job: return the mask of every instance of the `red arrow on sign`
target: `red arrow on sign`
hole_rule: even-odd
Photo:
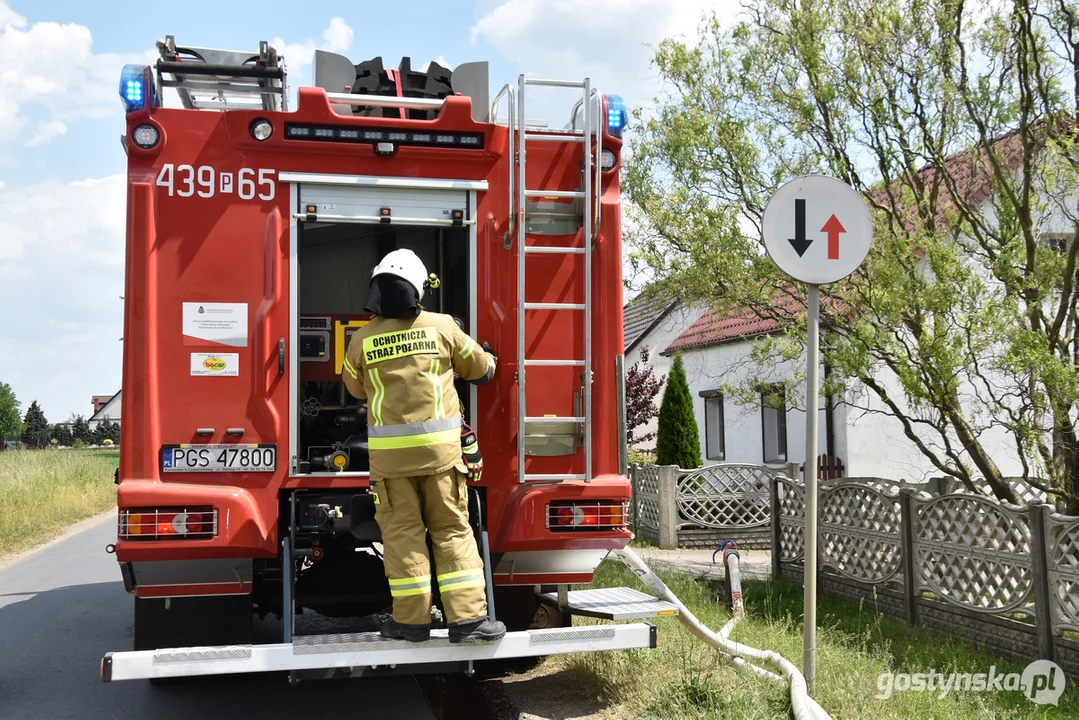
[[[828,255],[828,259],[839,260],[839,234],[847,231],[833,213],[820,231],[827,233],[828,239],[828,244],[827,249]]]

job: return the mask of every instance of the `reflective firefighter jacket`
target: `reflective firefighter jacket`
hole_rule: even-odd
[[[393,319],[377,317],[354,334],[347,349],[342,377],[350,393],[361,400],[366,399],[371,475],[380,478],[412,477],[444,472],[461,461],[461,441],[462,408],[454,385],[454,373],[475,384],[483,384],[493,377],[496,360],[458,327],[450,315],[421,311],[420,315]]]

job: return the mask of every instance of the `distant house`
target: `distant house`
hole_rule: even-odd
[[[87,422],[91,430],[103,421],[109,421],[120,424],[121,418],[121,395],[122,391],[119,391],[111,396],[95,396],[91,399],[94,407],[94,412]]]
[[[670,358],[659,353],[682,333],[701,313],[700,309],[688,308],[669,296],[642,292],[624,306],[624,343],[625,365],[627,370],[642,359],[642,349],[649,348],[649,364],[654,368],[656,377],[665,377],[670,365]],[[638,435],[655,431],[658,422],[654,419],[646,425],[635,430]],[[638,450],[649,450],[655,447],[655,439],[646,442],[633,444]]]

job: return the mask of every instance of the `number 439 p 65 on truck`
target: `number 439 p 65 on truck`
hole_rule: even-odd
[[[584,81],[551,81],[522,76],[490,98],[486,62],[413,70],[407,57],[394,69],[378,58],[357,64],[335,53],[315,52],[312,86],[298,88],[296,109],[290,109],[283,60],[267,42],[248,53],[179,46],[168,36],[154,66],[125,66],[119,87],[126,114],[128,172],[122,438],[115,555],[134,604],[134,647],[105,655],[100,673],[107,680],[288,670],[293,678],[385,671],[468,670],[478,660],[655,646],[655,627],[641,620],[675,613],[673,606],[631,589],[586,589],[599,562],[630,541],[623,417],[622,253],[619,172],[626,112],[620,98],[599,93]],[[443,628],[422,645],[383,639],[375,632],[298,635],[301,612],[346,619],[374,616],[391,606],[368,471],[366,407],[347,392],[340,378],[348,340],[369,318],[362,310],[372,269],[382,256],[397,248],[411,248],[442,281],[422,299],[427,309],[448,314],[500,357],[495,379],[481,387],[458,381],[465,421],[478,435],[486,466],[479,482],[469,484],[469,516],[484,560],[489,610],[511,630],[502,640],[481,645],[451,645]],[[553,87],[575,92],[576,102],[557,126],[525,116],[525,97]],[[252,623],[271,614],[284,620],[277,642],[252,642]],[[572,626],[574,614],[634,622]]]

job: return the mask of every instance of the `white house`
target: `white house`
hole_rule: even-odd
[[[624,350],[626,371],[642,360],[642,350],[649,349],[647,364],[653,366],[656,378],[666,377],[670,364],[670,358],[659,353],[670,344],[700,316],[702,309],[688,308],[676,300],[653,297],[639,294],[624,307]],[[657,427],[657,419],[652,419],[649,423],[634,430],[636,435],[644,435],[655,432]],[[642,450],[655,449],[655,438],[647,441],[634,443],[633,447]],[[656,401],[657,407],[662,396],[657,396]]]
[[[781,470],[791,463],[803,464],[806,456],[806,418],[803,401],[797,406],[785,397],[779,385],[804,372],[805,357],[762,370],[751,358],[752,343],[763,335],[777,332],[775,323],[745,312],[722,316],[709,310],[662,351],[668,358],[678,351],[682,354],[700,436],[701,457],[704,464],[731,463],[763,464]],[[941,474],[905,434],[898,419],[885,414],[879,400],[871,392],[854,387],[843,398],[819,398],[817,452],[842,460],[845,476],[919,480]],[[1022,466],[1007,437],[984,437],[980,439],[1006,475],[1022,475]],[[754,377],[764,386],[751,402],[742,404],[722,392],[722,387],[745,387]],[[894,398],[902,395],[897,379],[887,370],[879,372],[877,378]],[[817,374],[823,379],[828,369],[822,365]]]
[[[94,403],[96,410],[87,422],[91,430],[95,429],[101,422],[110,421],[119,424],[121,420],[121,395],[122,391],[118,391],[102,403],[100,396],[95,396]]]

